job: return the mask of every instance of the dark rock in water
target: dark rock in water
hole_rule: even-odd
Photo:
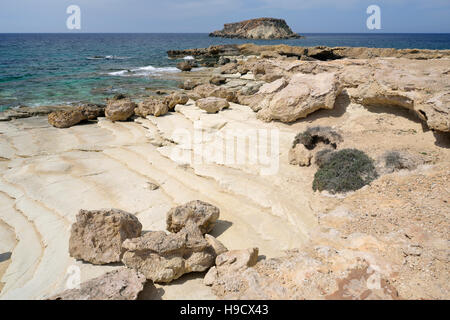
[[[189,71],[193,68],[192,64],[187,61],[182,61],[184,62],[180,62],[175,66],[182,71]]]
[[[115,95],[114,96],[111,100],[119,100],[127,98],[127,96],[125,94],[119,93]]]
[[[225,24],[223,30],[211,32],[208,36],[215,37],[235,38],[256,39],[284,39],[301,38],[301,36],[293,32],[283,19],[267,18],[259,18],[233,23]]]
[[[208,67],[215,67],[218,63],[221,56],[235,56],[240,55],[240,51],[237,45],[217,45],[206,48],[201,48],[181,50],[173,50],[167,51],[168,57],[172,59],[179,59],[183,58],[187,56],[191,56],[195,58],[196,63],[203,66]]]

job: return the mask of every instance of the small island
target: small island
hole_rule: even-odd
[[[249,39],[292,39],[303,38],[298,34],[293,32],[284,19],[268,18],[257,18],[234,23],[224,24],[223,30],[215,31],[209,34],[209,36],[214,37],[236,38]]]

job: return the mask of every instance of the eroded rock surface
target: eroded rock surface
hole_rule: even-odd
[[[142,225],[134,215],[118,209],[110,209],[108,210],[80,210],[76,218],[76,222],[72,225],[71,234],[69,242],[69,252],[72,257],[96,264],[105,264],[120,261],[123,253],[122,244],[124,240],[131,238],[139,237],[142,229]]]
[[[216,256],[227,249],[217,240],[212,237],[204,238],[200,230],[195,224],[191,223],[179,232],[168,234],[162,231],[149,232],[138,238],[126,240],[123,245],[126,251],[123,256],[122,262],[127,266],[135,269],[144,274],[146,278],[158,283],[167,283],[180,277],[184,274],[192,272],[200,272],[208,270],[214,263]]]
[[[135,108],[134,112],[137,116],[146,117],[149,115],[152,115],[158,117],[166,114],[170,111],[166,103],[160,99],[153,98],[149,98],[141,102],[137,104],[139,105]]]
[[[48,115],[48,123],[57,128],[67,128],[75,125],[85,120],[87,120],[87,116],[86,116],[79,110],[70,110],[66,111],[64,110],[60,110],[62,111],[57,111],[53,112]]]
[[[194,223],[200,230],[204,234],[209,232],[213,229],[220,214],[220,209],[208,203],[199,200],[195,200],[171,209],[167,214],[166,223],[168,231],[175,233],[180,231],[190,223]]]
[[[206,97],[208,98],[203,98],[196,101],[196,106],[203,110],[204,110],[208,113],[216,113],[224,109],[229,107],[229,104],[227,100],[222,98],[212,97]]]
[[[135,300],[138,298],[138,294],[142,291],[147,280],[143,275],[132,269],[126,268],[120,268],[122,269],[115,270],[81,284],[79,289],[75,289],[67,290],[48,299],[51,300]]]
[[[122,98],[120,99],[113,100],[108,100],[107,106],[105,110],[105,114],[106,118],[112,121],[125,121],[129,119],[134,113],[135,107],[136,109],[136,104],[128,98]]]

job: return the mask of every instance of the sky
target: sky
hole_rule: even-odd
[[[259,17],[267,17],[284,18],[293,31],[300,33],[353,33],[374,32],[403,33],[450,33],[450,0],[293,0],[137,0],[0,0],[0,33],[21,32],[141,32],[147,33],[172,32],[209,32],[222,29],[224,23],[234,22]],[[366,25],[366,21],[369,16],[366,12],[369,5],[378,5],[381,10],[381,30],[369,30]],[[70,5],[78,5],[81,12],[81,30],[69,30],[66,25],[66,21],[70,15],[65,12]]]

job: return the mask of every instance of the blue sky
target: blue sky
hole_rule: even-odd
[[[0,0],[0,32],[77,32],[66,29],[66,10],[69,5],[78,5],[81,9],[81,32],[208,32],[222,28],[224,23],[259,17],[273,17],[284,18],[295,32],[303,33],[322,32],[371,32],[366,27],[366,9],[371,3],[381,7],[382,21],[382,29],[375,32],[440,32],[450,33],[450,0],[288,0],[249,0],[245,1],[229,0],[68,0]]]

